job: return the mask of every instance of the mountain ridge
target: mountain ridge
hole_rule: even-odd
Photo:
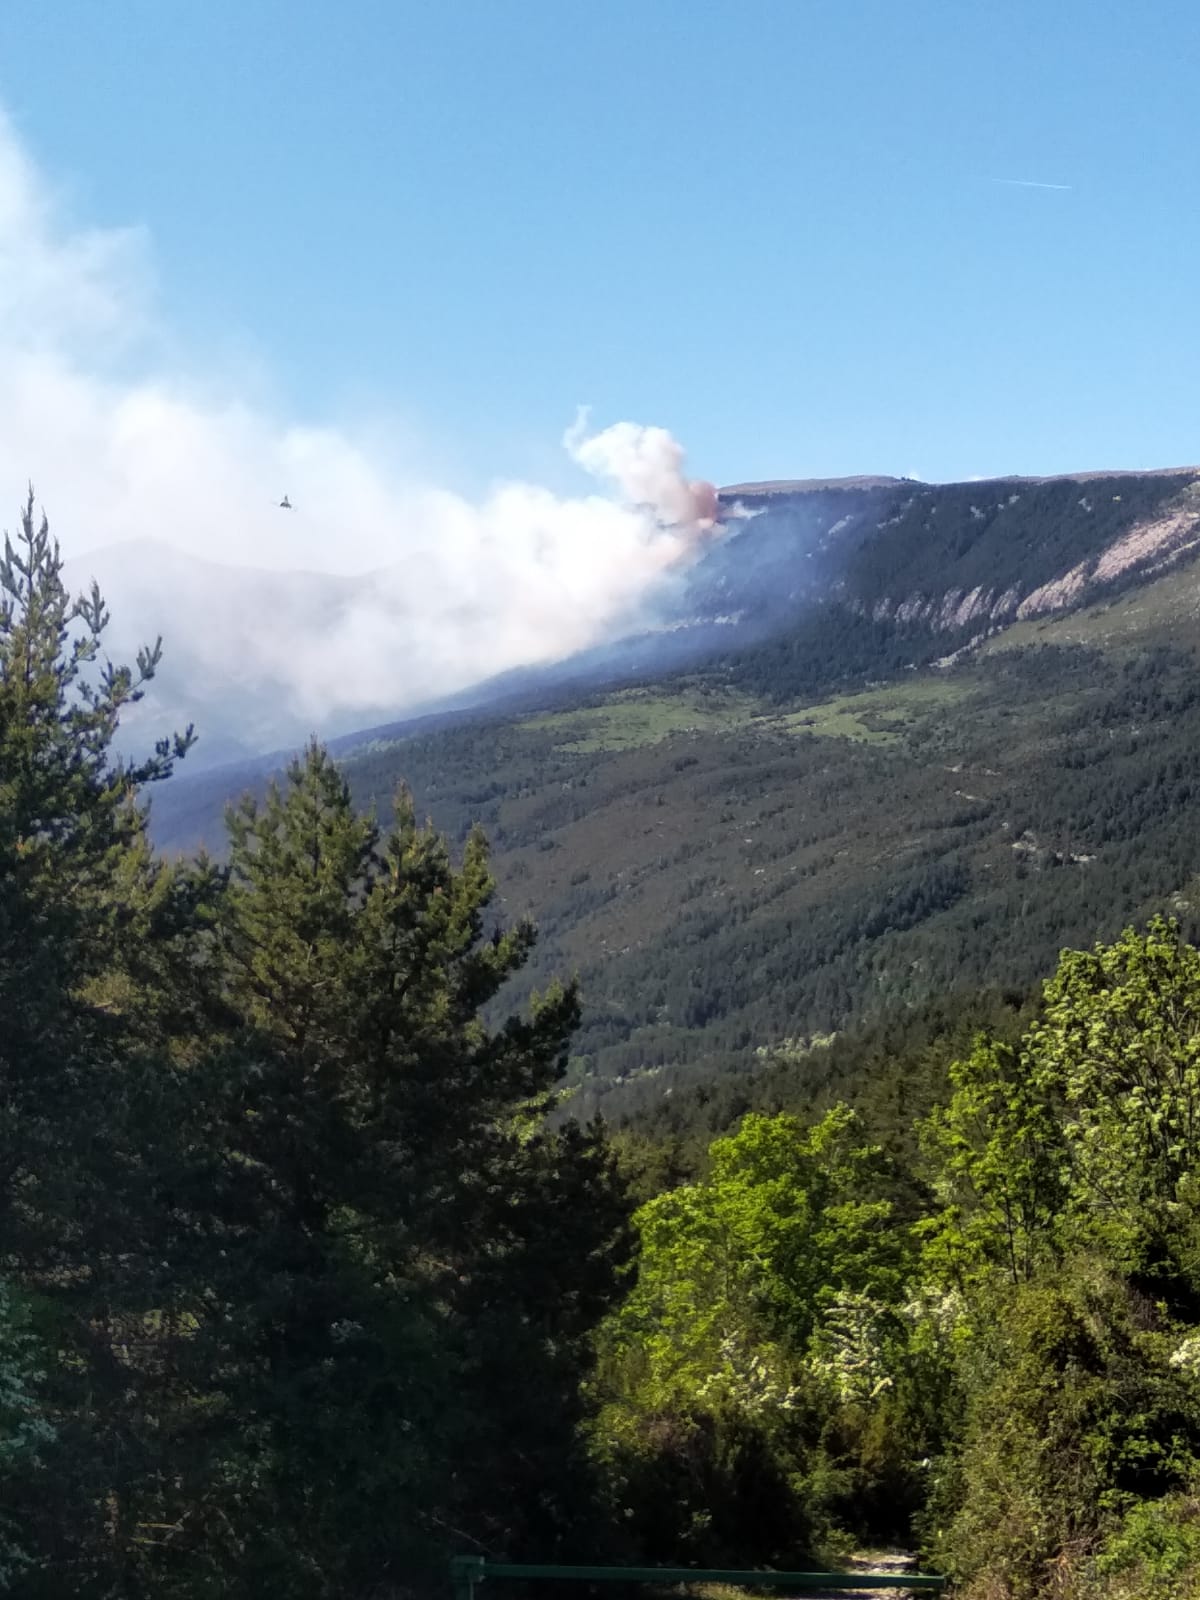
[[[866,474],[824,478],[749,481],[721,486],[717,495],[722,499],[751,495],[779,495],[835,488],[886,488],[907,484],[914,484],[929,488],[995,484],[1015,482],[1028,484],[1064,481],[1083,482],[1098,478],[1200,475],[1200,464],[1153,468],[1101,468],[1037,475],[1011,473],[991,476],[930,481],[916,478]]]
[[[678,670],[800,627],[803,614],[838,605],[878,623],[925,624],[945,635],[941,656],[963,648],[995,626],[1085,599],[1107,585],[1136,581],[1138,571],[1180,558],[1194,535],[1200,501],[1191,493],[1199,475],[1188,468],[1147,472],[997,479],[945,486],[867,475],[844,479],[781,480],[722,491],[724,529],[691,564],[665,575],[609,635],[572,655],[470,681],[448,694],[422,669],[402,671],[403,653],[367,686],[328,684],[306,642],[321,639],[349,666],[358,608],[388,609],[374,598],[375,577],[223,566],[155,542],[132,541],[89,552],[69,563],[73,582],[99,577],[115,619],[111,645],[118,655],[161,633],[167,644],[156,697],[138,707],[128,732],[144,740],[191,721],[202,731],[196,766],[259,759],[267,750],[289,747],[312,732],[342,740],[364,729],[433,714]]]
[[[928,630],[926,664],[956,660],[1008,625],[1088,604],[1100,595],[1151,578],[1192,551],[1200,534],[1200,468],[1165,469],[989,479],[939,485],[882,477],[778,481],[802,487],[769,492],[767,507],[734,522],[691,571],[665,585],[654,625],[543,667],[514,669],[395,717],[375,716],[368,725],[329,727],[325,735],[338,751],[447,718],[478,716],[672,671],[794,632],[840,608],[862,621]],[[997,488],[1023,483],[1042,490],[1105,480],[1147,482],[1153,502],[1176,489],[1189,504],[1164,517],[1112,514],[1123,495],[1108,500],[1107,536],[1088,507],[1083,542],[1062,539],[1084,502],[1055,510],[1046,541],[1021,555],[1033,562],[1024,583],[1010,564],[1002,583],[942,582],[948,574],[964,568],[972,579],[997,568],[996,521],[1011,505],[1011,493],[984,514],[975,503]],[[303,735],[299,733],[262,748],[236,750],[232,763],[240,772],[278,763]],[[953,549],[930,564],[924,549],[932,516],[949,505],[953,517],[940,525]],[[312,585],[305,602],[319,604],[320,575],[310,574]],[[357,585],[358,579],[331,579],[334,595]],[[907,491],[879,517],[880,498]],[[1010,555],[1011,519],[1000,535]]]

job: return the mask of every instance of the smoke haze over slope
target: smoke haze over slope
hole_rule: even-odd
[[[281,742],[301,728],[404,710],[515,666],[550,661],[599,642],[633,620],[658,579],[687,565],[708,542],[717,512],[714,489],[684,476],[682,448],[665,429],[625,422],[589,433],[584,413],[563,437],[564,448],[593,482],[569,498],[525,481],[499,483],[477,500],[425,482],[408,459],[407,441],[377,420],[367,429],[310,425],[244,397],[245,385],[187,359],[157,314],[149,240],[141,229],[73,228],[8,123],[0,119],[0,489],[8,498],[11,528],[25,481],[32,479],[79,584],[95,574],[111,599],[114,653],[162,631],[166,640],[163,715],[180,715],[225,696],[241,743]]]

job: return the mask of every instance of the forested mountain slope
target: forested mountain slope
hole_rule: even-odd
[[[452,836],[481,821],[493,842],[505,913],[532,915],[543,933],[529,983],[567,967],[581,973],[585,1010],[574,1061],[580,1107],[641,1104],[700,1074],[749,1071],[815,1037],[913,1006],[948,990],[1031,983],[1065,943],[1116,932],[1126,920],[1170,899],[1183,908],[1200,861],[1190,817],[1200,778],[1200,699],[1194,686],[1200,577],[1191,549],[1200,510],[1193,473],[939,486],[889,483],[756,492],[744,487],[731,499],[760,514],[741,521],[677,598],[679,635],[723,615],[722,648],[669,673],[645,671],[608,690],[525,686],[507,708],[388,730],[342,752],[355,797],[385,809],[399,779]],[[218,838],[219,799],[255,776],[241,772],[234,783],[172,786],[155,805],[160,838],[175,847]]]
[[[1090,591],[1132,580],[1189,548],[1196,522],[1195,472],[1183,468],[1164,473],[945,485],[867,478],[737,488],[722,492],[723,525],[693,565],[669,570],[611,619],[595,645],[572,656],[515,669],[450,694],[421,648],[398,649],[389,668],[376,655],[328,654],[331,637],[356,638],[359,618],[374,607],[409,635],[424,612],[405,613],[413,597],[385,571],[344,577],[301,571],[260,571],[199,561],[152,540],[94,551],[72,564],[68,579],[77,587],[98,578],[117,626],[109,647],[127,652],[161,632],[170,641],[153,700],[134,709],[124,734],[131,747],[192,721],[203,734],[188,771],[235,761],[257,763],[263,752],[290,748],[313,732],[342,741],[371,721],[521,704],[702,664],[717,654],[804,632],[815,609],[924,629],[942,646],[970,638],[984,626],[1078,601]],[[868,627],[851,644],[844,668],[867,665],[880,642]],[[189,596],[185,627],[174,611],[180,593]]]

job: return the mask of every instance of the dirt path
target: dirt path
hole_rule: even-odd
[[[915,1555],[901,1551],[860,1550],[849,1559],[846,1570],[850,1572],[893,1574],[919,1570]],[[903,1588],[889,1587],[882,1588],[808,1591],[802,1600],[851,1600],[854,1596],[861,1600],[899,1600],[907,1594],[922,1595],[924,1591],[907,1591]]]

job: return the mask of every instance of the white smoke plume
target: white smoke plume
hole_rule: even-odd
[[[589,435],[583,413],[563,440],[568,453],[606,489],[566,498],[526,482],[501,483],[478,502],[420,481],[383,424],[366,431],[295,423],[239,396],[237,381],[190,372],[156,317],[148,240],[141,230],[81,231],[68,226],[44,180],[0,114],[0,489],[12,510],[0,523],[11,528],[26,480],[33,479],[80,584],[94,574],[107,592],[117,650],[162,632],[166,655],[158,721],[195,715],[211,756],[285,744],[311,728],[350,727],[430,702],[507,669],[551,661],[601,641],[630,620],[659,579],[693,561],[711,536],[718,508],[713,486],[685,478],[682,447],[664,429],[623,422]],[[285,490],[295,510],[276,504]]]
[[[705,480],[689,480],[683,475],[684,449],[664,428],[620,422],[595,435],[587,436],[588,411],[582,407],[574,425],[564,437],[564,445],[577,463],[595,476],[613,482],[627,503],[649,511],[661,524],[711,530],[718,518],[717,489]]]

